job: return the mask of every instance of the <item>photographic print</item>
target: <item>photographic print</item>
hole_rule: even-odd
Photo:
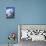
[[[6,7],[6,18],[14,18],[15,16],[15,8],[13,7]]]

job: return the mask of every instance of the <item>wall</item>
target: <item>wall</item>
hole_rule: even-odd
[[[11,32],[16,32],[17,35],[17,24],[16,19],[17,21],[16,16],[15,14],[15,18],[13,19],[6,19],[6,14],[5,13],[6,7],[10,7],[8,6],[13,7],[15,7],[16,10],[16,1],[10,0],[1,0],[0,3],[0,44],[3,44],[8,43],[8,34]],[[17,43],[17,38],[16,41]]]
[[[17,29],[17,24],[46,24],[46,0],[0,0],[0,44],[3,43],[8,43],[8,41],[7,37],[9,33],[9,32],[13,32],[13,31],[17,33],[18,32]],[[6,19],[5,11],[7,6],[11,6],[15,7],[16,11],[15,18],[13,19]],[[17,40],[16,41],[17,43]]]
[[[16,14],[19,18],[19,19],[18,23],[21,24],[46,24],[46,0],[16,0]]]

